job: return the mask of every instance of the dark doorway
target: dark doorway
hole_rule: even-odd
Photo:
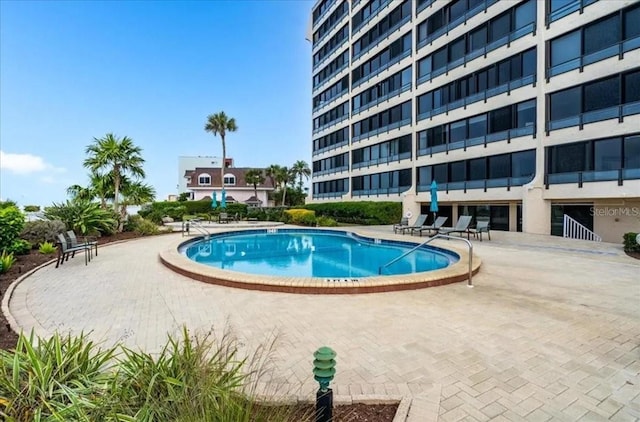
[[[551,235],[558,236],[563,236],[563,228],[564,216],[565,214],[579,222],[590,230],[593,230],[593,216],[592,212],[593,208],[593,204],[553,204],[551,208]]]
[[[509,205],[458,205],[458,216],[467,215],[473,216],[471,225],[474,226],[478,220],[483,221],[489,221],[489,223],[491,230],[509,231]]]
[[[451,205],[439,205],[439,210],[437,214],[437,218],[443,216],[448,218],[444,226],[452,226],[456,223],[452,221],[452,213],[453,209]],[[429,211],[430,207],[430,203],[421,203],[421,214],[425,214],[428,215],[426,224],[430,225],[434,223],[434,218],[433,213]]]

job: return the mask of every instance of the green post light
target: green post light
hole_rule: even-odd
[[[320,386],[320,391],[324,392],[328,390],[329,384],[333,379],[336,371],[335,368],[336,363],[335,358],[337,353],[328,347],[320,347],[314,354],[314,362],[313,360],[314,367],[313,371],[315,380],[319,382]]]

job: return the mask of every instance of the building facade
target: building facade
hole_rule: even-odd
[[[320,0],[314,5],[307,37],[312,43],[313,153],[312,201],[379,200],[402,201],[404,213],[415,216],[429,211],[431,181],[438,182],[440,214],[448,216],[450,226],[463,214],[489,218],[492,229],[562,235],[565,214],[608,241],[620,242],[624,232],[640,230],[640,0]]]
[[[223,181],[226,194],[226,201],[229,203],[244,203],[251,207],[255,207],[272,206],[267,196],[274,188],[270,178],[266,177],[264,182],[255,186],[246,182],[246,173],[252,168],[226,168]],[[190,200],[212,200],[215,194],[217,201],[221,201],[222,193],[221,169],[208,167],[204,168],[199,167],[194,169],[188,170],[184,173],[187,189],[190,194]]]

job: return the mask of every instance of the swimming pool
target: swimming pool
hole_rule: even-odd
[[[357,279],[382,275],[392,275],[411,274],[436,270],[444,268],[459,260],[459,256],[454,252],[430,246],[423,246],[404,257],[399,258],[417,245],[413,243],[369,238],[348,232],[332,230],[296,229],[267,229],[223,233],[181,245],[178,251],[194,262],[220,269],[251,274],[286,277],[303,277],[339,279]]]

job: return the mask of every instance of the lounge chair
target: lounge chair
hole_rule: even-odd
[[[439,217],[437,217],[435,221],[432,225],[424,226],[417,230],[422,237],[422,231],[427,231],[429,234],[432,230],[437,232],[444,224],[448,219],[448,217],[442,216]]]
[[[470,236],[469,227],[473,216],[466,216],[464,215],[459,217],[455,227],[451,228],[442,228],[438,230],[438,234],[443,234],[448,235],[454,233],[459,233],[462,238],[462,233],[467,233],[469,240]]]
[[[88,236],[84,236],[82,241],[78,240],[75,234],[72,230],[67,231],[67,236],[71,241],[71,247],[75,247],[83,245],[89,245],[90,254],[95,247],[95,255],[98,256],[98,243],[95,237]]]
[[[417,217],[417,218],[413,225],[405,227],[403,230],[403,234],[408,230],[409,230],[411,235],[414,232],[412,231],[420,229],[425,223],[427,218],[427,214],[422,214]]]
[[[491,240],[490,235],[489,221],[478,221],[476,225],[475,229],[469,229],[469,232],[474,235],[474,237],[478,238],[478,236],[481,242],[482,240],[482,233],[487,233],[489,240]]]
[[[399,224],[395,224],[393,225],[393,229],[394,233],[398,233],[396,232],[401,231],[404,229],[409,226],[408,220],[410,220],[404,216],[401,220]]]
[[[65,260],[69,261],[68,260],[70,254],[73,258],[75,256],[75,252],[83,251],[85,256],[85,265],[87,265],[88,259],[88,255],[91,248],[91,245],[82,244],[72,247],[70,241],[67,240],[62,234],[58,234],[58,244],[59,242],[58,255],[55,269],[56,268],[63,264]]]
[[[225,212],[221,212],[218,217],[218,223],[228,223],[230,220],[227,213]]]

